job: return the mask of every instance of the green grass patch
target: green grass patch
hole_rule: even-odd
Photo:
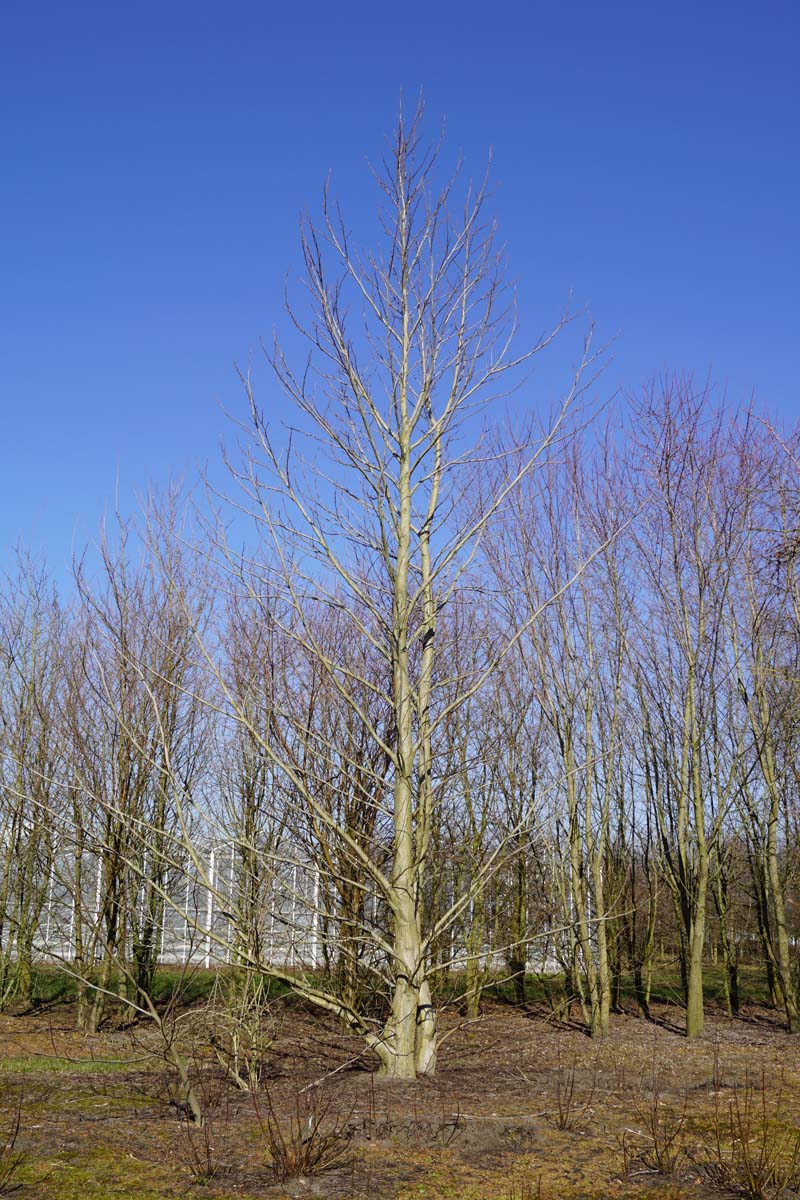
[[[657,964],[653,973],[650,996],[650,1002],[654,1004],[683,1006],[683,995],[679,965],[670,962]],[[740,1004],[770,1007],[769,992],[763,968],[757,965],[740,965],[738,974]],[[563,974],[543,975],[528,973],[526,977],[526,999],[531,1004],[564,1002],[565,997],[565,980]],[[703,969],[705,1003],[722,1005],[724,1001],[724,973],[720,966],[708,965]],[[485,989],[485,996],[508,1003],[515,1002],[515,991],[512,981],[502,980],[489,983]],[[621,980],[620,996],[624,1004],[636,1005],[636,996],[632,975],[624,973]],[[451,980],[451,991],[454,996],[460,995],[458,985],[464,983],[457,977]]]
[[[161,1200],[187,1194],[187,1187],[192,1181],[188,1173],[162,1163],[144,1161],[131,1154],[121,1157],[118,1152],[95,1147],[50,1159],[29,1159],[20,1170],[17,1180],[25,1189],[20,1195],[47,1196],[48,1200],[140,1200]],[[227,1189],[222,1182],[215,1181],[198,1191],[207,1200],[225,1200],[242,1194]]]
[[[115,1060],[75,1059],[43,1054],[30,1054],[13,1056],[0,1056],[0,1072],[9,1074],[56,1073],[60,1074],[75,1073],[112,1073],[130,1069],[131,1063],[123,1059]]]

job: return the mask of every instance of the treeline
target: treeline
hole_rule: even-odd
[[[484,981],[505,969],[524,1000],[526,962],[560,969],[594,1034],[606,1033],[623,979],[631,978],[644,1015],[656,954],[679,963],[690,1034],[702,1030],[702,971],[711,953],[723,964],[728,1008],[737,1011],[739,959],[762,962],[772,999],[796,1031],[797,1008],[800,584],[800,480],[792,448],[751,412],[732,413],[687,381],[669,381],[627,411],[627,430],[590,447],[588,430],[559,439],[507,504],[482,545],[481,560],[436,615],[440,663],[433,675],[432,811],[425,887],[416,901],[430,936],[426,954],[438,973],[463,972],[466,1007],[476,1013]],[[185,881],[236,902],[235,920],[214,936],[214,957],[263,967],[273,876],[280,862],[313,864],[320,894],[303,897],[297,920],[319,926],[321,964],[349,1007],[380,1006],[388,913],[374,876],[392,871],[392,713],[383,655],[328,598],[304,594],[302,620],[251,563],[216,565],[215,547],[187,541],[174,507],[150,512],[147,544],[133,547],[124,526],[102,545],[102,566],[90,583],[79,565],[70,601],[60,603],[45,570],[24,558],[3,588],[0,628],[2,639],[2,1001],[30,999],[32,972],[54,876],[72,900],[69,968],[80,981],[81,1020],[97,1027],[112,978],[125,966],[136,992],[150,988],[169,908],[184,913]],[[232,846],[235,886],[208,878],[208,847]],[[192,916],[195,942],[205,939],[202,901]]]
[[[203,953],[253,979],[269,972],[361,1034],[386,1074],[406,1077],[436,1069],[438,998],[448,980],[474,1015],[487,979],[505,974],[524,1002],[527,970],[559,970],[592,1035],[605,1035],[628,980],[646,1017],[654,963],[666,955],[679,965],[689,1036],[703,1032],[703,969],[712,954],[723,966],[728,1008],[737,1011],[739,963],[759,960],[790,1031],[799,1030],[797,951],[800,627],[800,447],[797,431],[777,432],[757,410],[734,411],[687,377],[660,380],[598,424],[580,406],[594,360],[588,335],[573,381],[544,429],[477,428],[475,407],[502,391],[501,376],[545,348],[562,324],[523,357],[508,356],[513,322],[479,191],[453,226],[452,181],[433,195],[434,158],[420,148],[418,118],[399,132],[383,177],[390,255],[359,258],[332,208],[302,242],[315,322],[303,328],[322,364],[318,377],[294,375],[278,349],[271,360],[301,430],[279,444],[245,379],[250,411],[229,501],[192,512],[175,497],[150,504],[136,532],[122,522],[101,540],[99,568],[76,563],[72,592],[59,598],[45,568],[23,557],[0,597],[0,1005],[30,1000],[34,958],[48,947],[77,982],[79,1023],[96,1030],[115,996],[152,1017],[154,976],[168,930],[180,930],[186,969]],[[293,921],[314,953],[273,961],[275,920],[291,940]],[[346,288],[360,296],[368,333],[349,334]]]

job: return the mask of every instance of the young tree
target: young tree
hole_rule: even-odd
[[[786,474],[787,458],[759,422],[749,419],[740,434],[737,478],[734,482],[746,516],[746,535],[736,562],[737,587],[729,597],[728,624],[732,651],[731,678],[736,681],[735,700],[748,742],[749,763],[742,769],[736,807],[751,869],[759,930],[770,991],[785,1010],[789,1032],[800,1032],[800,1010],[787,913],[790,887],[794,884],[790,847],[793,839],[789,814],[793,764],[792,727],[797,701],[798,628],[793,623],[792,601],[797,582],[797,564]]]
[[[697,390],[690,380],[669,379],[660,390],[648,390],[638,415],[638,445],[635,469],[643,510],[636,529],[641,576],[636,674],[639,685],[645,754],[643,773],[659,834],[663,873],[673,896],[681,937],[681,964],[686,1004],[686,1036],[702,1035],[704,1022],[703,975],[707,904],[717,839],[736,787],[740,748],[735,737],[731,743],[721,718],[726,667],[724,614],[734,566],[742,541],[742,507],[724,483],[730,464],[729,414],[712,402],[707,388]]]
[[[103,1021],[107,1000],[117,986],[141,1008],[151,995],[169,898],[182,864],[178,849],[184,840],[183,797],[196,786],[204,768],[205,748],[201,684],[188,653],[198,621],[191,622],[187,614],[203,610],[196,573],[185,571],[177,531],[166,521],[158,553],[132,552],[130,529],[120,522],[116,547],[105,537],[101,545],[101,571],[93,585],[81,568],[76,574],[80,605],[75,617],[71,670],[65,697],[64,733],[69,742],[68,776],[72,810],[63,827],[63,847],[71,849],[71,868],[62,875],[72,895],[72,971],[79,984],[79,1022],[93,1032]]]
[[[410,1078],[436,1069],[437,1021],[429,974],[429,954],[442,926],[463,912],[482,875],[435,921],[428,920],[425,903],[436,795],[435,732],[480,686],[493,667],[492,655],[477,656],[463,675],[450,669],[446,627],[438,616],[458,591],[466,592],[476,583],[484,533],[583,387],[586,368],[593,361],[586,336],[576,373],[548,432],[516,442],[513,455],[496,455],[493,490],[475,502],[476,467],[487,452],[480,432],[499,396],[521,381],[520,370],[551,341],[565,321],[521,355],[511,350],[517,318],[492,220],[486,216],[486,186],[461,188],[459,171],[437,191],[439,148],[423,144],[421,107],[409,122],[402,116],[386,157],[374,174],[381,196],[381,243],[372,254],[356,250],[344,218],[325,192],[322,224],[303,226],[302,246],[311,313],[306,320],[292,309],[294,324],[309,345],[309,363],[296,373],[277,345],[270,360],[292,412],[289,444],[278,444],[248,377],[244,380],[251,409],[243,464],[233,471],[240,489],[236,504],[251,511],[261,538],[253,559],[278,601],[273,618],[353,717],[373,749],[364,756],[370,767],[371,802],[388,821],[390,843],[377,854],[353,833],[345,816],[297,765],[295,755],[254,725],[246,708],[228,691],[232,713],[259,740],[283,786],[331,848],[326,863],[355,859],[386,914],[385,930],[372,926],[367,934],[381,953],[389,1008],[377,1028],[344,994],[295,975],[293,986],[361,1031],[387,1077]],[[319,608],[338,613],[351,634],[334,647],[320,635]],[[246,592],[249,575],[231,552],[227,566]],[[379,676],[361,675],[366,656],[378,657]],[[377,723],[372,708],[390,717]]]
[[[57,720],[61,688],[61,642],[65,622],[45,571],[20,555],[17,572],[8,578],[0,596],[0,1009],[12,1001],[24,1005],[32,1000],[34,944],[52,880],[58,815],[61,797],[59,776],[63,753]]]
[[[623,515],[609,472],[588,479],[578,441],[549,453],[546,476],[518,489],[503,536],[496,544],[497,574],[505,583],[511,623],[521,636],[522,660],[550,733],[552,783],[559,805],[556,820],[564,906],[561,921],[570,927],[571,973],[593,1036],[605,1036],[610,1027],[611,987],[608,935],[610,919],[608,857],[612,804],[619,796],[622,762],[620,751],[621,703],[625,634],[616,534]]]

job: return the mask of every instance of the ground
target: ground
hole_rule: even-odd
[[[24,1156],[8,1184],[22,1184],[16,1195],[41,1200],[158,1200],[195,1195],[217,1200],[251,1197],[363,1200],[543,1200],[613,1197],[698,1200],[723,1195],[792,1196],[800,1182],[800,1151],[796,1131],[800,1106],[800,1043],[784,1031],[775,1012],[752,1005],[736,1020],[710,1011],[705,1038],[690,1042],[681,1034],[678,1008],[658,1005],[651,1023],[629,1014],[616,1015],[609,1038],[593,1041],[578,1027],[556,1023],[544,1005],[520,1009],[493,999],[474,1023],[450,1013],[436,1079],[401,1085],[382,1083],[372,1072],[374,1065],[335,1023],[284,1000],[276,1009],[277,1032],[258,1101],[226,1084],[200,1048],[194,1060],[210,1116],[204,1129],[192,1128],[181,1113],[180,1094],[168,1065],[151,1055],[159,1043],[148,1027],[112,1028],[90,1038],[75,1032],[72,1006],[63,1002],[18,1015],[0,1015],[0,1142],[21,1102],[21,1128],[12,1154]],[[288,1153],[307,1150],[307,1118],[316,1111],[320,1124],[310,1143],[328,1138],[339,1160],[322,1172],[276,1183],[269,1147],[282,1137]],[[12,1152],[0,1150],[0,1178]]]

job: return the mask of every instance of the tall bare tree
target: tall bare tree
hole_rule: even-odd
[[[793,620],[793,603],[797,582],[797,565],[792,508],[786,471],[789,461],[761,423],[749,418],[739,435],[737,476],[731,483],[745,512],[745,538],[735,564],[738,587],[730,593],[728,615],[731,650],[731,678],[737,683],[734,694],[750,752],[748,764],[742,766],[737,811],[751,868],[755,903],[768,980],[778,1002],[783,1006],[790,1032],[800,1032],[800,1008],[788,920],[789,891],[796,880],[791,849],[793,838],[790,802],[795,743],[792,729],[798,696],[799,631]]]
[[[386,769],[371,781],[381,789],[373,801],[388,818],[391,833],[388,857],[371,854],[279,743],[266,738],[230,693],[231,710],[260,740],[276,774],[325,838],[358,861],[387,914],[386,931],[372,930],[383,955],[390,1009],[378,1028],[337,991],[294,976],[293,985],[310,999],[338,1013],[367,1039],[387,1076],[406,1078],[435,1071],[438,1026],[427,961],[440,925],[466,909],[470,896],[460,895],[432,927],[426,922],[425,903],[436,795],[434,740],[437,729],[480,685],[493,666],[485,654],[453,687],[448,675],[447,633],[438,616],[458,590],[468,590],[479,567],[483,534],[581,390],[591,358],[588,337],[578,355],[577,369],[549,430],[514,444],[515,455],[497,455],[494,487],[476,503],[473,491],[477,466],[487,451],[480,432],[495,399],[520,380],[524,365],[550,342],[564,322],[519,355],[511,349],[517,321],[492,220],[486,214],[486,185],[461,187],[459,171],[437,190],[440,146],[423,143],[421,108],[408,121],[402,116],[380,167],[373,173],[381,196],[381,240],[374,252],[360,252],[326,190],[320,226],[306,222],[301,233],[309,314],[291,311],[296,328],[309,346],[309,362],[296,372],[277,345],[269,359],[293,412],[291,438],[279,440],[246,377],[250,412],[243,463],[233,470],[239,487],[236,503],[253,513],[261,540],[253,558],[279,601],[276,619],[352,715]],[[360,650],[334,651],[319,634],[319,606],[341,614]],[[382,664],[377,682],[360,674],[367,648]],[[377,724],[364,695],[365,687],[392,716]],[[228,566],[242,588],[249,586],[233,554]]]
[[[712,400],[707,388],[696,388],[691,380],[677,378],[647,391],[639,415],[636,473],[643,511],[637,534],[640,568],[638,675],[645,746],[644,777],[659,832],[663,871],[673,896],[681,934],[681,962],[686,1003],[687,1036],[701,1035],[704,1026],[703,977],[707,903],[717,837],[735,792],[740,747],[727,741],[720,715],[726,669],[724,612],[743,531],[740,507],[723,483],[730,464],[729,414]]]
[[[199,586],[196,573],[184,572],[179,538],[167,517],[157,554],[133,547],[130,528],[120,523],[116,542],[103,538],[98,579],[91,581],[81,567],[76,576],[81,609],[76,613],[75,639],[65,717],[71,752],[68,766],[72,816],[64,826],[65,846],[72,846],[73,860],[68,884],[72,893],[73,970],[79,982],[80,1020],[92,1031],[102,1022],[108,996],[120,986],[141,1004],[150,996],[162,937],[167,901],[182,862],[177,848],[184,844],[186,799],[196,785],[204,767],[205,740],[201,723],[201,687],[188,654],[193,630],[202,627],[199,619],[190,625]]]

